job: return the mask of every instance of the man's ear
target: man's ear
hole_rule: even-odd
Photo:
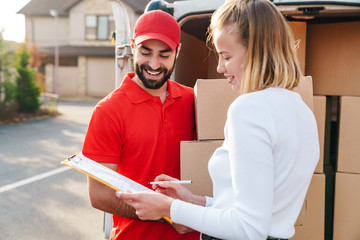
[[[177,46],[176,51],[176,58],[178,58],[181,48],[182,44],[181,46],[181,43]]]
[[[133,55],[135,52],[135,42],[133,38],[130,38],[130,44]]]

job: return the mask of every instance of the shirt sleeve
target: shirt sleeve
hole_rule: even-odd
[[[99,107],[96,107],[92,115],[86,135],[82,151],[85,156],[95,161],[99,162],[114,163],[118,163],[120,158],[121,146],[121,127],[117,124],[115,124],[113,120],[104,110]]]
[[[225,239],[260,240],[266,239],[270,230],[270,222],[272,213],[273,195],[273,153],[275,138],[275,134],[274,127],[271,115],[262,102],[251,99],[240,97],[230,107],[228,113],[225,134],[226,141],[228,142],[229,159],[231,172],[226,174],[231,174],[232,186],[235,197],[235,201],[232,205],[225,208],[218,208],[197,206],[177,200],[174,201],[171,207],[171,217],[174,222],[182,224],[212,236]]]

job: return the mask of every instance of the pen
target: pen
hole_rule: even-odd
[[[162,182],[169,182],[181,184],[190,184],[193,182],[190,180],[176,180],[174,181],[157,181],[149,182],[149,184],[158,184]]]

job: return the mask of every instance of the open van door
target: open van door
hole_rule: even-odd
[[[111,0],[111,2],[115,23],[115,31],[113,34],[113,38],[115,46],[115,83],[114,87],[117,88],[121,85],[122,80],[126,73],[133,71],[132,60],[132,53],[130,45],[131,30],[131,24],[125,5],[119,0]],[[109,239],[113,224],[112,215],[108,213],[104,212],[104,221],[103,228],[105,239]]]
[[[121,83],[124,76],[129,72],[133,71],[132,58],[132,53],[130,44],[130,40],[132,33],[131,22],[128,15],[125,5],[119,0],[111,0],[115,23],[115,29],[116,27],[115,34],[115,88],[119,87]]]

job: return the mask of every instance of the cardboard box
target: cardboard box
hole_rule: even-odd
[[[307,199],[305,199],[305,200],[302,207],[298,217],[295,223],[295,226],[302,226],[304,223],[306,218],[307,206]]]
[[[305,22],[289,21],[287,22],[291,29],[293,33],[294,39],[296,42],[298,47],[296,51],[300,67],[302,72],[305,73],[306,49],[306,41],[307,23]]]
[[[324,145],[325,139],[325,135],[326,105],[326,97],[324,96],[314,96],[313,101],[314,99],[314,114],[316,119],[318,130],[319,137],[320,151],[320,156],[318,164],[315,170],[315,173],[323,173],[324,157],[324,153],[325,143]]]
[[[360,240],[360,230],[359,226],[360,220],[360,187],[359,189],[360,181],[360,174],[340,173],[336,173],[335,186],[334,218],[333,240]]]
[[[198,79],[194,87],[195,95],[195,110],[198,140],[224,140],[224,128],[226,120],[227,112],[229,105],[240,95],[233,91],[231,86],[226,79]],[[302,77],[299,86],[293,90],[300,94],[306,104],[308,105],[311,110],[314,110],[313,103],[312,79],[310,75],[306,77]]]
[[[210,141],[182,141],[180,149],[181,175],[181,179],[189,179],[193,181],[193,183],[185,186],[194,193],[198,195],[207,196],[212,196],[212,182],[209,175],[208,168],[208,162],[210,158],[216,149],[222,145],[223,141],[221,140],[214,140]]]
[[[195,112],[197,127],[198,140],[219,140],[224,139],[224,127],[226,119],[227,113],[228,108],[233,101],[239,96],[239,93],[235,93],[232,89],[232,87],[226,79],[198,79],[194,87],[195,97]]]
[[[306,75],[311,75],[314,80],[314,95],[355,96],[360,96],[360,30],[360,21],[350,21],[348,22],[309,24],[307,27],[307,41],[306,64]]]
[[[325,174],[314,174],[306,197],[306,206],[307,208],[305,220],[302,226],[295,226],[295,235],[290,240],[323,240],[324,238],[325,226],[324,228],[325,220]]]
[[[299,86],[295,88],[294,87],[294,91],[300,94],[303,100],[312,111],[314,112],[313,93],[313,84],[312,77],[310,76],[303,76],[305,77],[301,77]]]
[[[359,125],[360,121],[360,97],[340,97],[340,108],[339,131],[338,154],[337,172],[355,173],[360,173],[360,129]]]

